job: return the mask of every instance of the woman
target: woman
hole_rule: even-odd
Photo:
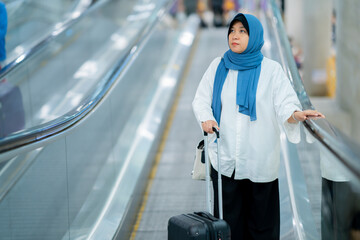
[[[193,108],[196,118],[201,124],[202,130],[213,134],[212,127],[221,128],[221,146],[220,150],[221,162],[221,171],[223,179],[223,201],[224,219],[230,224],[232,239],[279,239],[280,212],[279,207],[278,173],[280,158],[280,127],[284,129],[290,141],[296,143],[300,141],[300,127],[298,123],[312,117],[325,118],[322,114],[314,110],[301,111],[300,104],[296,94],[281,67],[278,63],[263,56],[261,50],[264,42],[262,25],[258,19],[252,15],[240,13],[236,15],[229,25],[228,38],[229,49],[223,57],[214,59],[205,73],[198,87],[193,103]],[[211,176],[213,180],[215,203],[214,214],[218,217],[217,200],[217,151],[215,142],[210,142],[209,147],[209,155],[212,166]]]

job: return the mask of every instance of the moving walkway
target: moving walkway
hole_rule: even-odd
[[[204,183],[192,181],[190,175],[194,148],[201,133],[192,115],[190,103],[202,74],[212,59],[222,54],[227,46],[222,38],[224,29],[199,30],[199,19],[195,16],[189,17],[186,22],[178,22],[171,12],[172,3],[164,0],[152,1],[102,1],[84,15],[30,55],[26,55],[11,68],[1,70],[0,75],[9,84],[20,89],[23,107],[24,126],[0,138],[0,238],[5,239],[125,239],[129,237],[140,239],[165,239],[167,219],[174,214],[205,208]],[[325,217],[321,215],[322,197],[326,191],[321,189],[323,178],[333,175],[346,176],[342,181],[356,190],[360,185],[359,155],[350,142],[326,120],[310,121],[303,124],[303,140],[298,146],[289,143],[282,137],[282,162],[280,178],[282,219],[281,232],[282,239],[320,239]],[[270,1],[258,14],[264,26],[266,42],[264,46],[264,54],[280,62],[297,92],[304,109],[314,108],[304,89],[293,59],[289,45],[276,4]],[[335,166],[337,173],[329,173],[327,166]],[[167,121],[169,115],[174,117],[172,124]],[[359,196],[354,190],[353,199]],[[352,208],[350,213],[357,213],[356,209]],[[338,182],[340,178],[331,180]]]

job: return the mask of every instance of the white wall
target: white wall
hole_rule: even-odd
[[[302,49],[304,59],[303,64],[303,79],[306,90],[310,96],[324,96],[326,93],[326,87],[325,83],[326,79],[326,63],[330,54],[331,40],[331,25],[332,1],[328,0],[286,0],[285,5],[285,19],[286,29],[289,35],[293,39],[294,45]]]
[[[337,84],[336,99],[341,109],[349,113],[352,120],[351,127],[351,131],[352,137],[360,143],[360,25],[359,21],[360,5],[360,1],[356,0],[349,0],[345,1],[341,0],[335,0],[335,6],[337,15],[336,26],[336,37],[337,41],[336,46],[337,57],[336,61],[337,73]]]
[[[286,9],[284,14],[286,30],[288,35],[293,39],[295,45],[301,47],[302,49],[303,37],[303,25],[301,20],[303,15],[303,0],[286,0],[285,5]]]
[[[325,83],[326,79],[326,63],[330,55],[331,39],[331,27],[332,1],[326,0],[304,0],[303,9],[303,19],[302,23],[303,29],[303,50],[304,56],[303,73],[303,80],[308,94],[314,96],[321,96],[326,95],[326,87]]]

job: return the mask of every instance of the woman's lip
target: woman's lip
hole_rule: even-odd
[[[231,44],[235,46],[236,45],[240,45],[237,43],[233,43]]]

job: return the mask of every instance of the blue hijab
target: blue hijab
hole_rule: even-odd
[[[251,121],[255,121],[257,119],[256,112],[256,92],[261,69],[261,64],[263,57],[261,50],[264,43],[263,36],[263,28],[260,21],[255,16],[248,14],[242,14],[240,13],[235,16],[230,25],[231,28],[237,19],[238,20],[245,18],[248,24],[249,31],[249,40],[248,45],[245,51],[239,54],[231,51],[231,48],[225,53],[218,66],[215,77],[214,83],[212,105],[213,114],[218,124],[220,124],[221,108],[221,94],[224,83],[228,73],[229,69],[237,70],[238,72],[237,83],[236,104],[239,105],[239,112],[249,116]]]

